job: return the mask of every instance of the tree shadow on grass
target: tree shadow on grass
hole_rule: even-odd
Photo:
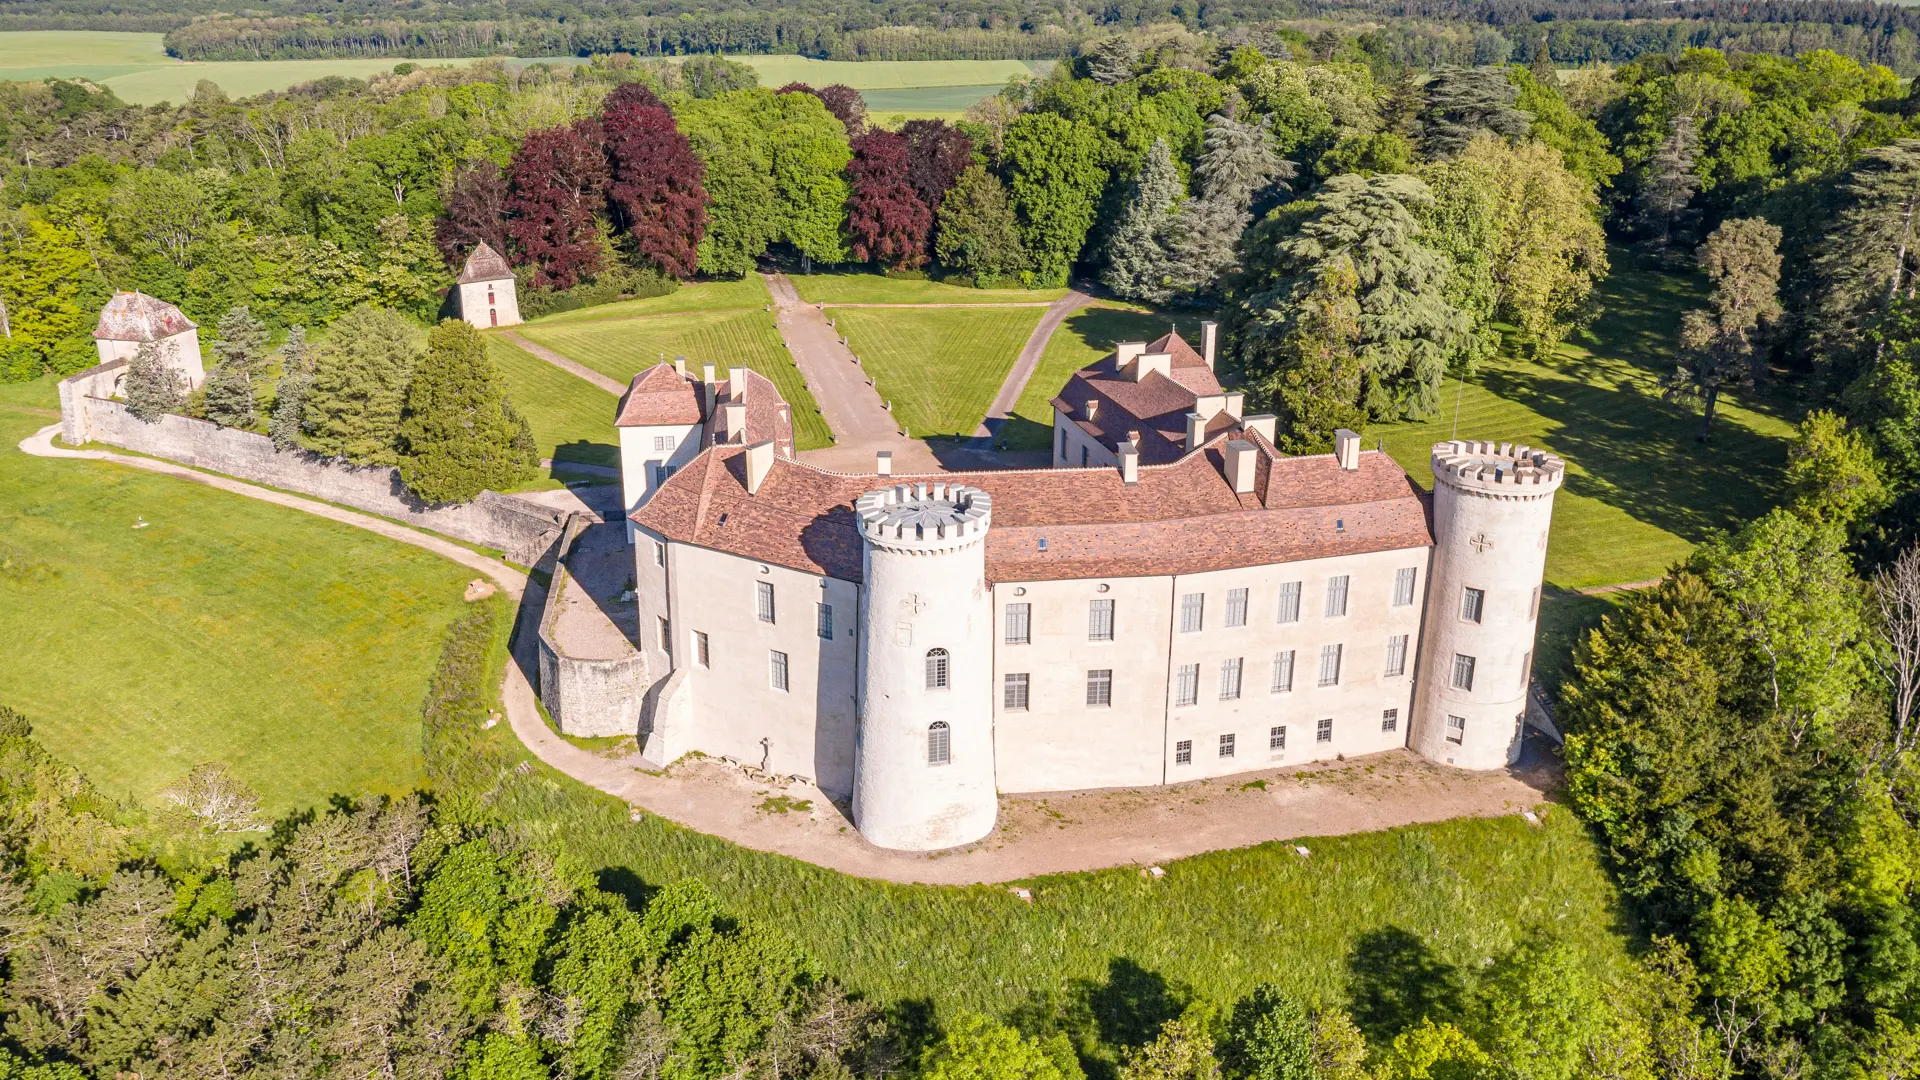
[[[1127,957],[1111,958],[1105,980],[1073,979],[1064,989],[1038,991],[1014,1009],[1009,1021],[1026,1034],[1044,1037],[1057,1033],[1066,1035],[1080,1058],[1089,1080],[1114,1080],[1125,1051],[1150,1043],[1165,1022],[1178,1017],[1195,996],[1191,988],[1168,980]]]
[[[1349,956],[1349,993],[1354,1021],[1374,1046],[1386,1046],[1399,1032],[1427,1017],[1441,1023],[1458,1016],[1465,1000],[1459,969],[1439,958],[1423,940],[1405,929],[1390,927],[1361,934]]]

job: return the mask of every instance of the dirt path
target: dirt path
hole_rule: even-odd
[[[570,359],[555,351],[532,342],[517,334],[503,331],[501,336],[523,350],[616,396],[625,394],[627,387],[618,381]]]
[[[877,451],[892,451],[894,471],[902,473],[939,471],[940,465],[924,443],[900,435],[898,423],[870,384],[866,373],[817,307],[802,301],[790,279],[779,273],[763,273],[777,313],[776,325],[834,435],[835,447],[802,453],[799,458],[823,468],[854,473],[873,473]]]
[[[1074,290],[1048,305],[1048,310],[1035,328],[1003,382],[985,417],[974,433],[976,439],[991,439],[996,436],[1016,407],[1052,336],[1073,312],[1093,302],[1093,297],[1079,290]]]

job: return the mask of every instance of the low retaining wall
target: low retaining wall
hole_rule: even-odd
[[[644,652],[613,659],[585,659],[567,655],[555,632],[566,588],[581,588],[567,567],[580,532],[598,520],[576,513],[569,515],[557,547],[552,575],[541,616],[538,640],[539,695],[543,706],[563,734],[581,737],[640,736],[642,707],[650,680],[649,665]]]
[[[503,552],[508,561],[532,567],[558,540],[565,524],[560,512],[489,491],[464,504],[428,505],[410,495],[392,466],[360,467],[299,450],[276,452],[268,437],[170,414],[151,424],[135,418],[121,402],[107,399],[126,362],[117,361],[78,373],[60,383],[63,440],[75,446],[92,440],[358,509]]]

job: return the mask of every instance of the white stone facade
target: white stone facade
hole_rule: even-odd
[[[490,281],[464,282],[459,284],[459,304],[463,320],[481,329],[519,325],[523,321],[518,310],[515,279],[509,277]]]

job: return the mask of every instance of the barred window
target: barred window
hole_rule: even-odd
[[[1463,590],[1461,606],[1461,618],[1465,621],[1476,623],[1482,622],[1485,595],[1484,590],[1468,587]]]
[[[774,588],[771,582],[767,581],[756,582],[757,606],[757,617],[760,622],[769,623],[775,623],[775,609]]]
[[[1381,732],[1386,733],[1396,732],[1398,723],[1398,709],[1387,709],[1382,712]]]
[[[1318,685],[1322,687],[1339,685],[1343,646],[1339,644],[1324,645],[1320,652],[1318,678]]]
[[[1290,692],[1293,687],[1293,679],[1295,660],[1295,650],[1286,650],[1275,654],[1272,674],[1271,693],[1277,694]]]
[[[834,634],[833,609],[830,604],[817,603],[817,634],[820,639],[832,641]]]
[[[1301,612],[1301,603],[1303,583],[1298,581],[1283,583],[1280,587],[1279,598],[1278,621],[1281,625],[1300,622]]]
[[[1095,599],[1090,602],[1089,612],[1088,641],[1114,641],[1114,601],[1110,599]]]
[[[1224,734],[1219,736],[1218,749],[1218,758],[1233,758],[1235,754],[1235,734]]]
[[[945,721],[935,721],[928,727],[927,742],[928,765],[933,766],[950,764],[950,727]]]
[[[1086,694],[1086,704],[1090,707],[1107,707],[1111,705],[1113,676],[1112,669],[1096,669],[1087,671]]]
[[[1316,743],[1328,743],[1332,741],[1333,735],[1333,722],[1331,718],[1318,720],[1316,730]]]
[[[1029,707],[1029,673],[1008,673],[1003,677],[1003,709],[1010,711],[1026,711]]]
[[[1241,627],[1246,625],[1249,590],[1245,588],[1229,589],[1227,597],[1226,627]]]
[[[935,648],[928,651],[925,656],[925,687],[930,690],[944,690],[949,688],[949,652],[942,648]]]
[[[785,692],[789,689],[789,671],[788,654],[783,651],[770,651],[769,657],[770,673],[770,686],[774,689]]]
[[[1274,726],[1270,728],[1269,739],[1270,751],[1278,753],[1286,749],[1286,736],[1287,730],[1285,726]]]
[[[657,638],[659,649],[670,656],[672,655],[672,638],[670,621],[665,617],[657,617]]]
[[[1417,576],[1417,568],[1400,568],[1396,572],[1392,602],[1393,607],[1413,605]]]
[[[1395,635],[1388,638],[1384,674],[1389,677],[1400,676],[1405,673],[1406,661],[1409,639],[1409,635]]]
[[[1197,689],[1199,664],[1187,664],[1178,666],[1176,675],[1175,694],[1175,706],[1190,706],[1197,703]]]
[[[1183,595],[1181,605],[1180,630],[1184,633],[1197,632],[1202,629],[1204,618],[1204,593],[1192,593]]]
[[[702,667],[710,667],[710,652],[708,635],[704,632],[694,631],[693,636],[694,649],[698,665]]]
[[[1345,616],[1347,612],[1348,587],[1350,579],[1348,575],[1340,575],[1328,579],[1325,599],[1324,614],[1328,618]]]
[[[1220,674],[1219,696],[1221,700],[1236,700],[1240,698],[1242,687],[1243,659],[1237,657],[1223,661]]]
[[[1028,644],[1030,640],[1030,603],[1011,603],[1006,605],[1005,614],[1004,639],[1006,644]]]
[[[1175,743],[1175,765],[1186,765],[1191,763],[1192,751],[1192,745],[1191,740],[1180,740]]]
[[[1448,715],[1446,719],[1446,742],[1457,745],[1463,743],[1465,723],[1465,718],[1457,715]]]
[[[1476,657],[1463,654],[1455,654],[1452,671],[1451,685],[1456,690],[1472,691],[1476,664]]]

